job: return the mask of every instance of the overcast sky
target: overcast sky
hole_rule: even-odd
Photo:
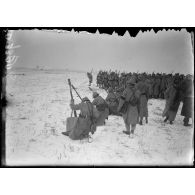
[[[192,72],[193,60],[191,41],[191,35],[184,29],[181,31],[161,31],[155,34],[152,30],[151,32],[140,33],[134,38],[127,34],[123,37],[115,35],[97,34],[91,34],[84,32],[80,33],[70,32],[60,33],[35,30],[22,30],[14,31],[12,39],[15,45],[20,45],[20,48],[15,49],[14,54],[20,57],[14,65],[16,67],[28,67],[32,68],[38,66],[42,66],[51,69],[63,69],[67,68],[71,69],[88,71],[92,69],[97,70],[102,69],[107,70],[111,69],[114,70],[116,69],[121,71],[144,72],[142,71],[151,72],[164,72],[168,73],[173,71],[186,74]]]

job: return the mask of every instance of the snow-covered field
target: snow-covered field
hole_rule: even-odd
[[[180,115],[182,104],[180,106],[174,125],[164,124],[161,115],[165,104],[165,100],[149,100],[149,124],[137,125],[135,136],[132,140],[126,135],[121,132],[125,129],[122,117],[110,116],[105,126],[99,127],[93,137],[93,142],[89,144],[86,140],[80,141],[73,141],[60,133],[66,130],[66,118],[70,116],[71,111],[69,106],[70,98],[69,87],[67,83],[69,77],[82,97],[87,96],[92,100],[92,94],[88,87],[88,80],[85,73],[68,72],[27,71],[11,71],[7,77],[7,96],[10,103],[6,111],[6,161],[7,165],[188,165],[192,164],[194,152],[193,149],[193,127],[183,127],[183,119]],[[96,88],[94,82],[93,86],[104,98],[107,92]],[[73,91],[76,103],[81,102]]]

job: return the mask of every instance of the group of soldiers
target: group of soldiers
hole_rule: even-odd
[[[166,104],[161,117],[165,117],[164,122],[168,121],[171,125],[175,119],[180,103],[183,102],[181,114],[184,118],[184,126],[190,126],[189,119],[193,117],[193,106],[194,92],[193,90],[194,80],[192,75],[168,74],[127,73],[122,73],[112,72],[100,71],[97,76],[97,85],[101,88],[105,89],[108,93],[106,99],[102,98],[100,94],[93,90],[93,100],[91,103],[88,97],[83,98],[81,104],[75,104],[72,100],[70,106],[72,110],[80,110],[80,116],[79,114],[80,123],[76,125],[76,130],[71,131],[80,135],[83,133],[82,137],[87,137],[90,132],[94,133],[97,126],[105,125],[105,122],[109,115],[115,115],[122,116],[125,124],[125,130],[122,132],[133,138],[137,123],[138,124],[143,126],[143,119],[145,119],[145,123],[148,124],[148,102],[149,98],[160,98],[165,99]],[[80,137],[75,135],[76,139]],[[91,80],[89,80],[89,84],[91,84]],[[82,118],[83,122],[80,122]],[[69,135],[68,131],[67,135]]]
[[[120,109],[120,105],[121,101],[124,107],[125,103],[129,109],[129,103],[132,110],[133,110],[130,100],[134,91],[135,95],[137,98],[137,104],[136,104],[138,115],[133,112],[128,114],[128,117],[133,118],[136,116],[136,118],[133,123],[143,125],[143,119],[145,118],[146,123],[148,123],[148,98],[160,98],[165,99],[165,107],[161,117],[165,117],[164,122],[170,121],[169,122],[171,125],[175,119],[180,103],[183,102],[181,114],[184,118],[183,123],[184,121],[184,126],[190,126],[189,121],[190,118],[193,118],[193,108],[194,90],[193,92],[194,86],[194,81],[193,76],[189,74],[184,76],[184,75],[175,74],[175,75],[170,74],[168,75],[162,74],[153,75],[153,78],[149,76],[144,73],[138,74],[133,73],[131,76],[127,76],[127,81],[125,82],[125,86],[116,87],[111,85],[107,90],[108,94],[106,98],[106,101],[109,106],[110,114],[116,115],[121,113]],[[122,102],[123,98],[126,101]],[[153,79],[155,80],[151,82],[152,78]],[[151,80],[148,79],[151,78]]]
[[[93,83],[93,79],[92,70],[91,72],[87,72],[87,76],[89,80],[89,86],[91,86],[92,81]]]
[[[164,93],[168,87],[172,84],[175,79],[177,79],[181,82],[184,80],[185,76],[184,74],[178,74],[180,73],[172,74],[174,73],[169,74],[161,73],[155,73],[149,74],[145,72],[141,73],[136,72],[138,73],[132,72],[134,73],[129,72],[129,73],[122,72],[122,73],[115,71],[99,71],[97,75],[97,80],[96,82],[98,87],[107,90],[111,87],[115,92],[119,92],[124,90],[126,88],[126,84],[129,79],[133,77],[134,78],[136,83],[140,80],[141,76],[147,84],[149,88],[149,98],[155,98],[155,99],[159,98],[164,99]]]

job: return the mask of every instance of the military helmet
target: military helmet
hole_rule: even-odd
[[[95,98],[100,95],[96,92],[93,92],[93,98]]]
[[[113,88],[111,87],[109,87],[108,90],[109,93],[113,92]]]
[[[126,84],[133,85],[137,84],[136,83],[134,78],[130,78],[132,79],[127,80]]]
[[[87,98],[89,97],[85,97],[81,100],[84,102],[87,101],[91,101]]]

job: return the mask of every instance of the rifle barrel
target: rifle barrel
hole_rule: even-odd
[[[73,85],[72,83],[71,85],[72,87],[80,99],[82,100],[81,96],[79,94],[76,89]]]
[[[69,78],[68,81],[68,82],[70,90],[71,100],[73,100],[74,103],[74,101],[71,87],[71,82]],[[74,116],[77,117],[77,114],[75,110],[74,111]],[[72,112],[71,115],[72,117]]]

